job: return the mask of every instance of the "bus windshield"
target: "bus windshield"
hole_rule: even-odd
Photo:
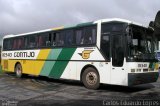
[[[133,25],[131,27],[130,25],[129,31],[128,42],[130,42],[128,50],[129,54],[129,59],[133,61],[144,61],[155,60],[155,55],[154,53],[157,48],[156,42],[153,36],[153,32],[145,28]]]

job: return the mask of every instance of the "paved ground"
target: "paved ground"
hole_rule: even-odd
[[[20,79],[17,78],[13,75],[4,74],[0,75],[0,105],[5,106],[18,106],[16,105],[33,106],[49,105],[53,104],[57,106],[60,105],[65,105],[69,106],[74,105],[79,106],[83,105],[94,106],[101,105],[99,106],[108,105],[125,105],[128,103],[129,105],[133,104],[138,105],[138,103],[142,105],[159,106],[160,104],[159,99],[160,101],[160,79],[155,83],[142,85],[133,87],[112,86],[110,85],[102,85],[99,90],[91,90],[84,88],[82,84],[81,83],[76,81],[56,80],[51,79],[43,77],[30,77],[30,76]]]

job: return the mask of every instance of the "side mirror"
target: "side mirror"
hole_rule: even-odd
[[[152,29],[156,35],[160,35],[160,11],[158,11],[156,17],[155,16],[155,21],[151,21],[149,24],[149,27],[152,28]]]

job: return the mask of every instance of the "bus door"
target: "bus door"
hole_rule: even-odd
[[[112,34],[111,37],[111,64],[112,62],[111,69],[111,83],[114,84],[121,85],[125,85],[123,84],[127,82],[125,82],[126,80],[125,81],[126,76],[126,73],[124,67],[124,62],[125,58],[124,60],[125,48],[125,42],[124,35],[122,34]]]

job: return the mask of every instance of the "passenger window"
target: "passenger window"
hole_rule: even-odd
[[[52,46],[56,46],[56,36],[59,34],[57,33],[53,33],[52,36]]]
[[[60,32],[59,35],[56,36],[56,42],[57,46],[64,46],[64,41],[65,33],[64,32]]]
[[[29,48],[29,37],[25,37],[24,40],[24,48]]]
[[[74,35],[73,30],[67,30],[69,31],[65,31],[65,46],[70,46],[74,45],[75,41],[74,42],[74,37],[73,33]]]
[[[33,35],[29,37],[29,48],[36,48],[38,45],[37,46],[38,38],[36,35],[34,37]]]
[[[15,39],[17,38],[13,39],[13,45],[12,49],[14,50],[17,49],[17,39]]]
[[[76,44],[79,45],[91,45],[96,43],[96,33],[97,35],[96,27],[94,26],[89,26],[91,27],[86,27],[82,29],[76,30],[75,34],[76,32]]]
[[[81,30],[76,30],[75,35],[76,33],[76,44],[79,45],[81,44],[81,39],[83,31]]]
[[[84,34],[81,39],[81,44],[94,44],[95,42],[96,33],[96,29],[93,27],[89,27],[84,29]]]
[[[45,47],[50,46],[49,33],[44,33],[46,34],[41,34],[38,39],[38,46],[41,47]]]
[[[18,38],[17,41],[18,45],[17,43],[17,49],[23,49],[24,47],[24,38]]]
[[[11,50],[12,48],[12,44],[13,46],[12,41],[12,39],[5,39],[3,45],[3,50]]]
[[[8,47],[8,40],[5,39],[3,43],[3,50],[7,50],[8,49],[7,45]]]
[[[52,36],[52,46],[59,46],[60,34],[59,32],[55,32],[57,33],[53,33]]]

